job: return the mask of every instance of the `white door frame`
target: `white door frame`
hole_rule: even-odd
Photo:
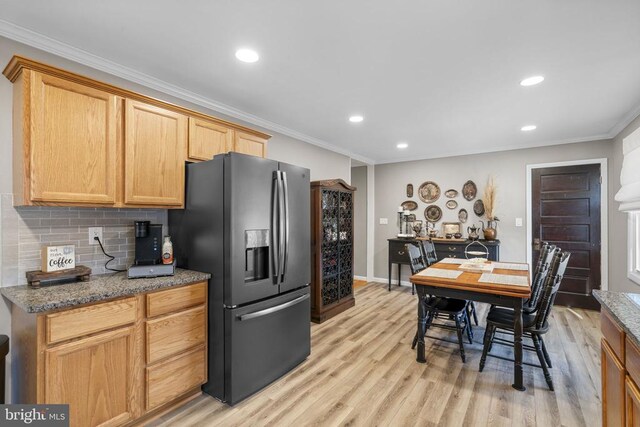
[[[599,164],[600,166],[602,180],[601,187],[601,225],[601,277],[600,290],[608,290],[608,181],[607,158],[599,158],[597,159],[591,159],[526,165],[526,202],[527,224],[526,248],[527,256],[527,261],[533,267],[533,262],[532,258],[533,254],[532,247],[532,204],[531,200],[532,194],[532,175],[533,169],[580,165]]]

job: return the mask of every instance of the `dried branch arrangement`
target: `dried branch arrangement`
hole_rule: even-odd
[[[487,219],[491,221],[497,221],[500,220],[496,217],[495,212],[497,200],[497,187],[495,183],[492,175],[490,175],[487,181],[484,191],[483,201],[485,209],[485,214]]]

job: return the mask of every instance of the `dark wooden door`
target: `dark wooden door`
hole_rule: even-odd
[[[599,309],[599,305],[591,294],[593,289],[599,289],[601,281],[601,204],[600,195],[601,177],[599,164],[532,169],[532,223],[533,261],[537,260],[539,253],[539,242],[546,241],[572,253],[571,257],[556,300],[557,304],[582,308]]]

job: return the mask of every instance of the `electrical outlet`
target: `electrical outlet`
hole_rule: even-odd
[[[88,228],[89,240],[89,245],[98,245],[98,241],[94,239],[97,237],[102,243],[103,241],[103,231],[102,227],[90,227]]]
[[[379,224],[383,225],[387,225],[388,223],[388,218],[380,218],[379,220]]]
[[[518,227],[522,227],[523,225],[523,219],[521,218],[516,218],[515,221],[515,226]]]

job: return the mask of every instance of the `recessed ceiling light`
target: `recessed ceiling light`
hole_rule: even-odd
[[[521,131],[532,131],[536,129],[538,127],[535,125],[526,125],[521,128]]]
[[[398,149],[406,149],[408,146],[408,144],[404,142],[402,143],[398,143],[397,146]]]
[[[235,55],[237,59],[243,62],[252,63],[256,62],[259,60],[259,56],[257,52],[253,50],[244,48],[236,51]]]
[[[519,83],[523,86],[531,86],[536,85],[544,81],[544,77],[539,75],[537,76],[532,76],[524,79]]]
[[[349,117],[349,121],[353,123],[358,123],[363,121],[364,120],[363,116],[359,115],[354,115]]]

